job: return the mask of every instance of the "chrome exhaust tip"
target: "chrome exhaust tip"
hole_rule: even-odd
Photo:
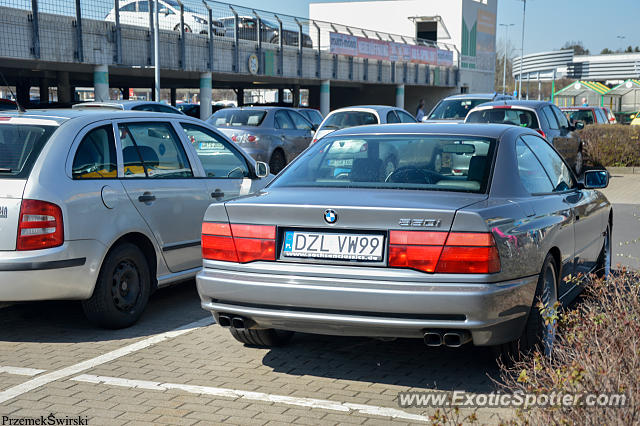
[[[239,317],[233,317],[231,320],[231,326],[236,329],[242,330],[245,329],[245,321],[243,318]]]
[[[231,319],[229,316],[220,314],[221,315],[218,315],[217,321],[220,326],[225,328],[229,328],[231,325]]]
[[[432,347],[438,347],[442,345],[443,343],[443,338],[440,332],[433,332],[429,331],[431,332],[425,332],[423,337],[426,345]]]
[[[444,334],[443,339],[444,344],[448,347],[454,348],[458,348],[472,340],[470,332],[466,331],[454,331],[452,332],[448,332]]]

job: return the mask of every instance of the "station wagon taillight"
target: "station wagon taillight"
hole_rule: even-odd
[[[390,232],[389,249],[389,267],[408,268],[431,273],[456,273],[460,274],[473,273],[495,273],[500,271],[500,259],[492,233],[451,232],[409,231],[392,231]]]
[[[536,129],[536,130],[542,137],[546,139],[546,135],[545,132],[540,129]]]
[[[260,260],[276,260],[276,226],[270,226],[204,222],[202,226],[202,250],[204,259],[244,263]]]
[[[57,247],[62,245],[64,241],[64,235],[62,215],[62,211],[57,205],[47,202],[36,200],[23,200],[21,206],[16,247],[20,251],[36,250]]]

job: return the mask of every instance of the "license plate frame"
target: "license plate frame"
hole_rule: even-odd
[[[325,264],[339,264],[380,265],[386,264],[386,246],[388,237],[387,233],[378,231],[356,230],[334,230],[287,228],[282,230],[280,234],[280,247],[278,260],[288,262],[320,263]],[[293,250],[287,250],[287,235],[291,234],[296,235],[302,234],[306,236],[310,234],[320,236],[325,236],[325,244],[330,242],[326,238],[337,240],[339,237],[346,238],[350,237],[359,239],[363,237],[375,239],[379,242],[379,248],[372,254],[357,254],[349,256],[338,253],[332,253],[329,255],[324,255],[318,251],[316,255],[309,255]],[[317,241],[316,247],[321,247],[321,241]]]

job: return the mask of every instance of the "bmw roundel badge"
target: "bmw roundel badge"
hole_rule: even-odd
[[[330,209],[326,209],[324,213],[324,218],[327,223],[332,224],[336,222],[338,217],[337,213],[334,210]]]

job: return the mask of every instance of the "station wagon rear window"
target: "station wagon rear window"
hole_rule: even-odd
[[[271,187],[312,187],[367,188],[448,191],[486,193],[495,150],[496,141],[490,138],[429,135],[357,135],[359,136],[327,137],[307,150],[288,168],[274,180]]]
[[[214,113],[210,121],[213,126],[220,127],[228,126],[232,127],[247,126],[260,126],[266,115],[266,110],[251,110],[223,109]]]
[[[374,113],[363,111],[344,111],[342,112],[338,112],[330,116],[322,126],[323,129],[330,129],[334,130],[363,125],[367,125],[378,124],[378,119]]]
[[[536,114],[533,111],[529,110],[514,108],[492,108],[471,112],[466,119],[466,123],[482,123],[505,124],[535,129],[540,128]]]
[[[27,178],[36,160],[42,149],[57,127],[53,126],[20,124],[0,124],[0,178]]]

